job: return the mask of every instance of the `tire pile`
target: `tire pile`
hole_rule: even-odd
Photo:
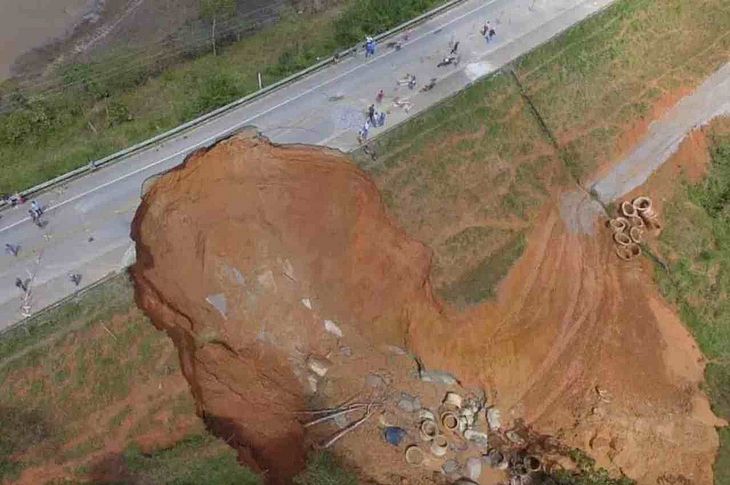
[[[608,227],[612,230],[616,255],[624,261],[632,261],[642,254],[641,244],[647,231],[657,231],[662,228],[650,198],[645,196],[640,196],[631,201],[625,201],[620,204],[618,211],[618,217],[608,220]]]

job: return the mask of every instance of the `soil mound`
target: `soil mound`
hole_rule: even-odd
[[[340,153],[303,146],[278,147],[248,131],[219,143],[214,148],[191,155],[182,166],[161,177],[145,196],[133,223],[132,236],[137,243],[138,261],[133,268],[137,301],[160,329],[166,330],[179,349],[183,372],[189,383],[200,413],[211,429],[241,451],[241,458],[281,484],[302,468],[305,450],[304,433],[293,412],[304,409],[332,349],[332,332],[361,335],[369,346],[404,345],[409,320],[407,306],[417,304],[431,305],[428,283],[430,250],[410,239],[387,219],[376,186]]]

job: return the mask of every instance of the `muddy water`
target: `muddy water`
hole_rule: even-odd
[[[16,58],[30,49],[43,45],[49,41],[64,35],[84,13],[91,2],[87,0],[0,0],[0,79],[6,79],[10,74],[10,68]]]

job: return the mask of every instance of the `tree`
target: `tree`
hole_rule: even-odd
[[[200,11],[201,17],[211,22],[211,39],[213,52],[214,56],[217,55],[216,46],[216,23],[221,20],[231,17],[235,14],[236,4],[236,0],[201,0],[200,5]]]

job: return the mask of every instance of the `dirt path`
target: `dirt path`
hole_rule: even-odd
[[[588,184],[591,192],[602,204],[608,204],[627,194],[643,184],[678,148],[682,141],[690,131],[705,124],[715,117],[730,113],[730,63],[723,66],[705,81],[694,93],[684,98],[661,119],[653,123],[645,137],[624,160],[617,164],[609,171],[600,175]],[[602,206],[585,192],[571,192],[564,195],[560,203],[562,218],[571,230],[586,234],[595,234],[595,220],[604,213]]]

